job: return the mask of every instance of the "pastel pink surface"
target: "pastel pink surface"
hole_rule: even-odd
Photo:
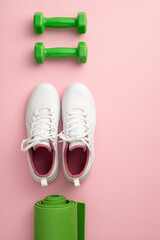
[[[1,61],[1,90],[0,94],[1,112],[1,188],[0,239],[5,240],[33,240],[33,206],[35,202],[50,194],[61,194],[70,199],[86,202],[86,240],[160,240],[160,104],[160,1],[152,0],[107,0],[86,0],[77,1],[73,0],[54,0],[43,1],[37,0],[19,1],[4,0],[1,4]],[[97,108],[97,125],[95,139],[95,160],[91,174],[87,181],[77,188],[67,181],[62,173],[61,154],[61,144],[59,148],[60,158],[60,172],[57,180],[44,189],[33,180],[29,171],[26,154],[20,151],[21,140],[26,137],[25,124],[25,109],[28,97],[33,88],[41,82],[49,82],[54,84],[61,98],[65,88],[72,82],[81,82],[87,85],[94,95]],[[76,16],[78,11],[86,11],[88,19],[88,29],[86,35],[78,35],[75,29],[64,30],[58,29],[45,30],[43,35],[34,35],[32,20],[35,11],[43,11],[46,16]],[[36,41],[43,41],[47,47],[67,46],[76,47],[79,41],[87,41],[89,51],[87,64],[79,65],[76,60],[48,60],[42,65],[34,64],[33,48]],[[62,124],[58,130],[62,131]]]

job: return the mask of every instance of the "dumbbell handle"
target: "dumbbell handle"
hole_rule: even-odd
[[[73,58],[78,56],[78,49],[76,48],[66,48],[60,47],[62,48],[46,48],[44,49],[45,57],[52,58]]]
[[[59,17],[55,17],[51,18],[44,18],[44,21],[45,27],[54,28],[67,28],[76,27],[77,25],[77,18],[60,17]]]

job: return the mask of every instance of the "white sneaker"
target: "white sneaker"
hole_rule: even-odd
[[[90,172],[94,159],[94,137],[96,121],[96,110],[95,103],[93,97],[91,93],[86,86],[80,83],[74,83],[69,85],[65,91],[63,96],[62,103],[62,109],[63,131],[59,135],[63,142],[62,158],[63,160],[63,170],[66,177],[69,181],[74,182],[74,185],[77,186],[87,178]]]
[[[33,178],[38,182],[40,182],[42,186],[45,186],[56,178],[58,174],[59,165],[57,144],[57,140],[58,128],[60,116],[60,105],[59,98],[58,94],[56,90],[51,84],[47,83],[41,83],[33,89],[28,102],[26,112],[26,119],[27,139],[22,141],[21,150],[23,151],[27,151],[27,155],[29,167]]]

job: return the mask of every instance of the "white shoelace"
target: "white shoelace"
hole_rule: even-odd
[[[49,142],[51,139],[52,141],[56,138],[55,133],[55,129],[54,114],[52,110],[48,107],[43,106],[35,110],[35,112],[34,112],[31,124],[30,133],[30,138],[25,139],[22,141],[21,148],[22,151],[26,151],[36,145],[42,142],[50,143]]]
[[[90,151],[90,127],[88,119],[88,116],[86,112],[82,107],[76,107],[73,107],[69,110],[67,119],[66,120],[66,124],[65,128],[58,136],[63,140],[59,141],[62,142],[66,141],[70,143],[77,141],[80,141],[85,144],[88,148]],[[74,133],[75,131],[75,135]]]

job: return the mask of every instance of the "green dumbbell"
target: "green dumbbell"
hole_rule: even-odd
[[[80,64],[81,63],[86,63],[87,59],[87,44],[84,42],[79,42],[78,47],[79,48],[45,48],[43,43],[41,42],[36,42],[34,50],[35,60],[37,64],[41,64],[44,63],[45,58],[72,58],[77,57]]]
[[[45,18],[42,12],[36,12],[34,16],[34,28],[36,33],[39,34],[43,33],[45,28],[45,27],[50,28],[70,28],[77,27],[78,31],[79,34],[83,34],[86,32],[87,24],[87,18],[86,13],[82,12],[79,12],[77,18],[57,17],[49,18]]]

